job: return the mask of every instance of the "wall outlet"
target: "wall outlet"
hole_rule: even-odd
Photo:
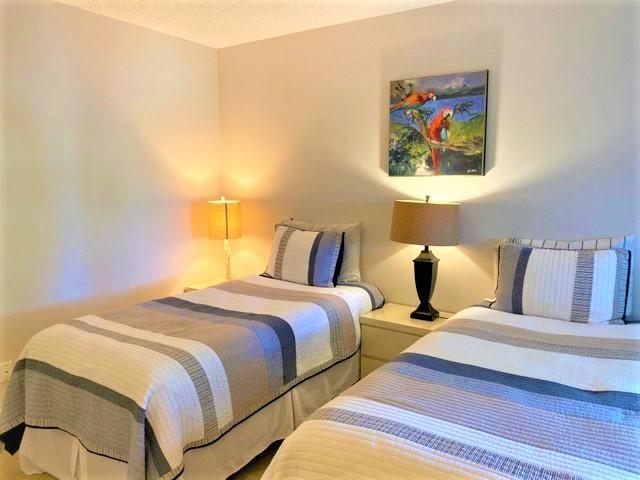
[[[12,370],[12,361],[8,361],[0,363],[0,383],[4,383],[8,381]]]

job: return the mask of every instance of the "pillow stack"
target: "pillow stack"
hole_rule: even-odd
[[[499,247],[499,269],[495,303],[492,308],[508,312],[552,318],[583,323],[620,323],[627,311],[631,273],[631,251],[625,248],[615,248],[627,246],[627,237],[619,239],[599,239],[583,241],[566,241],[519,239],[510,239]]]
[[[357,222],[344,224],[320,224],[299,220],[290,219],[281,222],[278,224],[306,231],[344,233],[344,256],[338,278],[338,282],[357,282],[361,281],[360,264],[361,236],[361,223]]]
[[[344,232],[323,232],[305,231],[282,225],[277,225],[270,257],[265,274],[272,278],[302,284],[321,287],[335,287],[342,259]]]

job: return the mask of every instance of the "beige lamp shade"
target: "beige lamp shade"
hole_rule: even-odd
[[[208,226],[210,239],[232,239],[241,237],[241,227],[240,202],[236,200],[227,200],[223,197],[219,200],[208,201]]]
[[[450,246],[459,244],[459,233],[460,203],[431,203],[423,201],[405,200],[396,200],[394,206],[391,229],[391,240],[402,243],[429,246]]]

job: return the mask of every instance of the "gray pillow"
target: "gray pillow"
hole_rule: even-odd
[[[316,224],[306,221],[290,219],[281,221],[279,224],[306,231],[329,232],[333,232],[344,233],[344,255],[342,265],[338,279],[338,282],[357,282],[361,280],[360,265],[361,235],[361,222],[342,224]]]

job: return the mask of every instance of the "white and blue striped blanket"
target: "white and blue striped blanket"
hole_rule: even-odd
[[[624,479],[640,478],[640,325],[582,325],[550,319],[518,315],[475,307],[465,310],[325,406],[286,440],[266,473],[264,480],[337,478],[410,479]]]
[[[304,380],[355,354],[359,344],[358,315],[381,305],[383,299],[375,287],[357,283],[331,288],[312,287],[253,276],[206,289],[160,299],[51,326],[35,335],[25,347],[12,374],[0,414],[0,441],[11,454],[19,450],[26,428],[60,429],[75,437],[87,451],[127,465],[127,478],[169,480],[180,477],[184,470],[184,453],[188,450],[212,444],[236,425]]]

